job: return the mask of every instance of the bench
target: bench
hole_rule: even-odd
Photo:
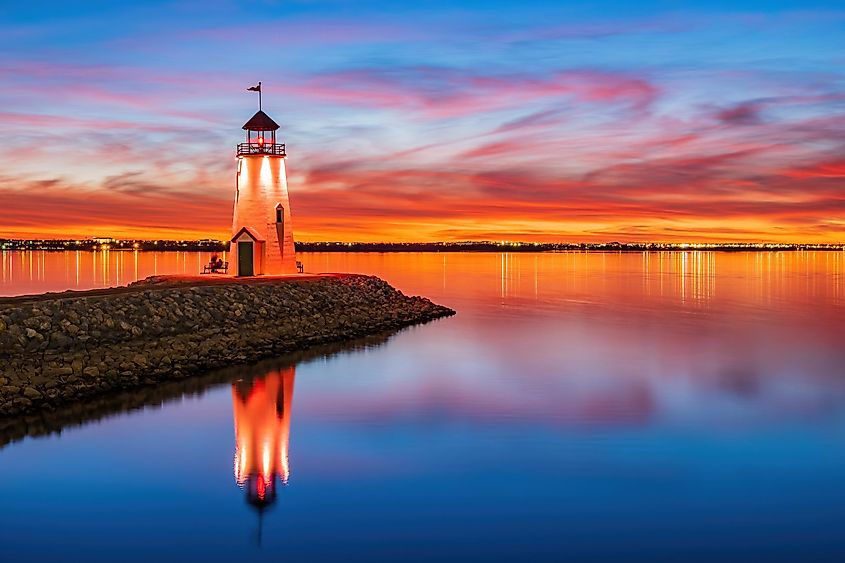
[[[202,274],[223,273],[228,273],[229,261],[225,261],[221,267],[213,267],[210,265],[205,265],[203,268]]]
[[[296,266],[299,273],[303,273],[304,269],[303,263],[300,261],[296,261]]]

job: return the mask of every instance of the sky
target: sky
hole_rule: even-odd
[[[256,96],[245,89],[262,80],[265,111],[281,125],[280,140],[285,143],[295,238],[304,241],[736,241],[845,242],[845,6],[836,1],[697,2],[603,0],[589,3],[418,0],[412,3],[333,0],[171,1],[132,2],[47,0],[25,3],[0,1],[0,237],[229,238],[235,184],[235,146],[244,137],[240,126],[257,110]]]

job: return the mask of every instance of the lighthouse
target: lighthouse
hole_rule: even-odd
[[[241,127],[246,133],[244,142],[237,145],[237,174],[230,252],[237,276],[273,275],[293,273],[297,271],[285,166],[286,156],[285,144],[277,142],[278,124],[260,109]]]

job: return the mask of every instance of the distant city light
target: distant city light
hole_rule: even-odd
[[[498,241],[468,241],[419,243],[401,242],[296,242],[299,251],[347,251],[370,252],[409,251],[430,251],[434,252],[455,251],[536,252],[559,251],[687,251],[845,251],[845,244],[807,243],[744,242],[724,243],[655,242],[643,243],[600,242],[590,243],[566,243],[527,242],[502,240]],[[106,236],[88,239],[0,239],[0,248],[6,251],[73,251],[86,250],[90,251],[109,250],[204,251],[221,252],[229,248],[225,241],[212,239],[190,240],[117,240]]]

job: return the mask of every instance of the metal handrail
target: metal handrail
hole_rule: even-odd
[[[261,144],[257,143],[241,143],[237,145],[237,156],[250,155],[263,155],[286,156],[285,148],[285,144],[279,144],[265,143]]]

